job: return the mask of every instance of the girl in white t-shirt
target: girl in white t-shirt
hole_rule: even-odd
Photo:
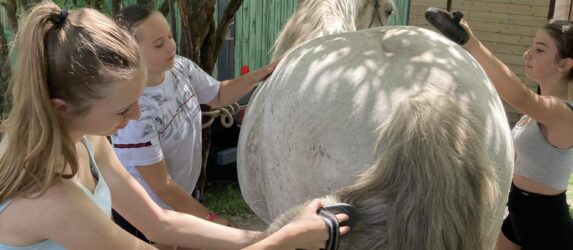
[[[130,173],[137,179],[155,201],[161,207],[187,213],[222,224],[227,225],[228,221],[210,211],[191,196],[201,171],[201,152],[202,148],[201,137],[201,115],[200,104],[207,104],[213,107],[220,107],[234,103],[250,91],[256,83],[267,77],[274,69],[275,63],[239,78],[220,82],[214,79],[193,62],[186,58],[176,55],[176,46],[169,24],[160,12],[152,10],[143,5],[132,5],[121,10],[116,17],[119,23],[128,28],[135,37],[148,66],[148,78],[147,85],[140,100],[142,118],[128,122],[126,127],[120,130],[112,136],[112,142],[119,159]],[[129,231],[145,240],[144,236],[118,215],[114,214],[115,221]]]

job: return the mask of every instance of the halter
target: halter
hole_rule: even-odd
[[[382,24],[383,24],[380,14],[379,10],[381,6],[378,0],[373,0],[374,8],[374,10],[371,21],[368,27],[369,28],[371,28],[375,19],[378,19],[379,23]]]

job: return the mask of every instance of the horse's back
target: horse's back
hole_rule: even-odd
[[[509,184],[513,154],[508,124],[501,102],[483,70],[464,49],[434,32],[414,27],[383,27],[373,29],[318,38],[301,45],[284,58],[275,71],[253,97],[243,123],[239,143],[238,168],[240,185],[244,198],[255,213],[265,221],[270,222],[285,210],[310,198],[323,196],[349,184],[375,160],[374,151],[378,130],[393,109],[401,100],[429,91],[438,91],[455,97],[461,102],[469,103],[478,118],[485,121],[485,145],[500,181],[499,203],[504,204]],[[500,204],[492,217],[493,225],[498,227],[504,209]]]

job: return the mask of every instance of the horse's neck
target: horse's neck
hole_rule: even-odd
[[[358,11],[358,7],[364,0],[305,0],[299,2],[299,6],[289,20],[275,42],[274,49],[273,59],[281,58],[291,49],[298,45],[315,38],[338,33],[356,31],[355,19]]]

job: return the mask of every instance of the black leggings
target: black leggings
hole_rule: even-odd
[[[502,227],[502,231],[506,238],[518,245],[524,250],[533,249],[573,249],[573,220],[569,214],[569,208],[566,201],[566,196],[565,192],[557,195],[544,195],[528,192],[520,189],[512,183],[508,201],[508,206],[509,214],[504,221]]]

